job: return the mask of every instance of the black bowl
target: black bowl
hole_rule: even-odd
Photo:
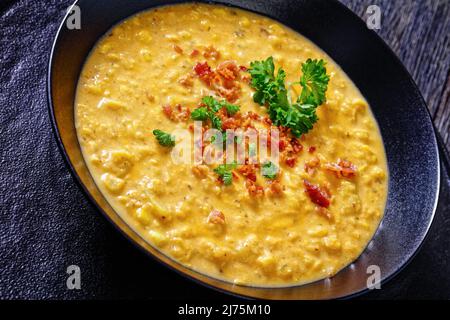
[[[253,11],[273,18],[297,31],[313,41],[338,63],[354,82],[368,101],[379,124],[385,147],[390,175],[387,204],[384,218],[373,239],[358,260],[332,278],[305,285],[282,288],[259,288],[236,285],[214,279],[186,268],[157,251],[128,226],[109,205],[92,180],[81,153],[74,125],[74,100],[77,81],[84,62],[90,51],[99,39],[116,23],[140,11],[156,6],[184,2],[176,0],[80,0],[75,3],[81,8],[82,20],[81,30],[68,30],[64,20],[56,37],[50,61],[48,79],[48,95],[51,115],[59,145],[74,175],[88,195],[109,220],[134,243],[153,257],[190,278],[217,289],[234,294],[252,297],[279,299],[318,299],[344,297],[361,293],[367,290],[368,266],[375,265],[380,268],[382,283],[393,276],[409,262],[418,250],[428,231],[433,218],[438,198],[440,169],[436,138],[428,110],[420,93],[407,71],[385,43],[372,31],[368,29],[363,21],[344,6],[336,1],[327,0],[257,1],[233,0],[216,2]]]

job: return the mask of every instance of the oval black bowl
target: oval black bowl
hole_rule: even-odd
[[[305,285],[282,288],[260,288],[235,285],[200,274],[181,265],[157,251],[130,228],[109,205],[92,180],[81,153],[74,125],[74,100],[77,81],[85,59],[99,38],[118,22],[138,12],[152,7],[182,2],[175,0],[80,0],[75,3],[81,8],[82,18],[81,30],[68,30],[63,22],[55,40],[50,60],[48,79],[48,94],[51,117],[61,149],[74,175],[88,195],[111,222],[135,244],[151,256],[191,279],[222,291],[243,296],[273,299],[322,299],[352,296],[367,291],[368,265],[380,266],[382,282],[399,272],[414,256],[424,239],[432,222],[438,197],[440,171],[437,144],[431,120],[422,96],[407,71],[385,43],[372,31],[367,28],[364,22],[344,6],[333,0],[251,1],[240,0],[216,1],[220,3],[235,6],[272,17],[304,35],[313,41],[336,61],[355,83],[369,102],[380,127],[385,146],[390,174],[388,199],[384,218],[373,239],[359,259],[332,278]]]

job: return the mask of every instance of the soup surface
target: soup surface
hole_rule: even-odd
[[[236,283],[265,286],[298,284],[332,276],[359,256],[375,232],[383,215],[387,191],[387,167],[381,137],[367,102],[343,71],[323,52],[308,40],[281,24],[268,18],[234,8],[201,4],[184,4],[153,9],[134,16],[114,27],[96,46],[87,60],[79,80],[76,102],[76,126],[81,147],[90,172],[103,193],[115,210],[147,240],[166,254],[183,264],[206,274]],[[239,112],[232,118],[225,113],[219,114],[224,128],[238,118],[238,125],[271,127],[266,108],[253,101],[255,90],[251,84],[248,70],[251,62],[264,60],[272,56],[276,69],[284,68],[290,94],[299,96],[301,65],[308,59],[324,59],[329,78],[326,101],[317,108],[318,119],[312,130],[296,138],[282,130],[279,143],[280,157],[277,178],[263,176],[259,170],[261,165],[238,165],[228,169],[232,174],[231,184],[217,169],[217,165],[202,163],[174,163],[172,155],[173,148],[159,144],[152,133],[156,128],[170,133],[177,129],[192,130],[192,111],[200,106],[205,95],[240,106]],[[204,70],[218,75],[218,85],[213,85],[202,77]]]

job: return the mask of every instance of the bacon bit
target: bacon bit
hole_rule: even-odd
[[[272,121],[269,117],[265,116],[264,116],[262,120],[263,124],[264,124],[268,126],[272,126]]]
[[[294,157],[287,157],[285,161],[286,165],[287,165],[292,168],[295,167],[297,159]]]
[[[304,166],[305,172],[306,172],[311,175],[312,174],[316,171],[314,170],[319,167],[320,163],[320,159],[317,157],[313,157],[312,159],[306,162]]]
[[[179,54],[183,54],[183,49],[177,45],[173,45],[173,47],[174,51],[178,53]]]
[[[192,167],[192,171],[195,176],[199,178],[203,178],[206,177],[209,171],[208,167],[205,165],[200,165]]]
[[[189,108],[187,107],[182,107],[181,105],[177,105],[179,112],[178,116],[178,120],[182,121],[186,121],[190,119],[191,112]]]
[[[320,206],[321,207],[328,208],[330,204],[330,195],[320,189],[320,187],[312,184],[305,179],[304,181],[304,185],[306,189],[306,191],[312,202]]]
[[[247,112],[245,116],[253,120],[260,120],[260,116],[258,114],[251,111]]]
[[[247,164],[242,166],[238,169],[238,172],[242,174],[245,177],[253,182],[256,182],[257,179],[256,174],[256,167],[255,165],[251,165]]]
[[[211,67],[209,66],[207,62],[202,63],[198,62],[194,67],[194,70],[197,75],[201,78],[212,73]]]
[[[338,178],[344,177],[345,178],[351,178],[355,176],[357,171],[357,170],[356,166],[349,161],[345,160],[338,159],[338,163],[326,163],[325,168],[329,171],[335,173]]]
[[[308,152],[310,153],[314,153],[316,151],[316,147],[315,146],[311,146],[308,148]]]
[[[248,71],[248,68],[245,66],[241,65],[240,64],[239,69],[244,72]]]
[[[194,71],[197,75],[207,86],[216,91],[219,95],[223,97],[230,102],[234,102],[238,99],[241,92],[240,84],[235,80],[239,80],[239,69],[234,61],[225,61],[220,64],[214,72],[207,62],[201,63],[197,63],[194,67]]]
[[[199,55],[200,53],[200,51],[196,49],[195,49],[190,53],[190,57],[195,57]]]
[[[233,129],[235,129],[239,127],[240,125],[239,120],[235,119],[230,117],[231,118],[226,118],[222,123],[222,130]]]
[[[228,60],[219,64],[216,69],[216,72],[224,78],[228,80],[235,80],[239,78],[240,74],[239,75],[239,70],[235,62],[233,61]]]
[[[270,182],[269,190],[271,194],[275,195],[279,195],[285,190],[285,186],[281,184],[278,180],[275,180]]]
[[[173,111],[171,106],[170,105],[167,105],[163,106],[163,112],[168,118],[172,120]]]
[[[241,125],[243,129],[246,129],[250,127],[253,127],[252,122],[252,121],[248,116],[244,116],[243,119],[242,123]]]
[[[204,57],[208,59],[211,58],[215,60],[219,59],[220,57],[220,52],[212,46],[210,46],[206,48],[203,54]]]
[[[217,91],[218,91],[218,93],[228,101],[232,103],[236,101],[239,98],[240,94],[240,88],[235,88],[229,89],[221,88],[219,87]]]
[[[211,211],[207,219],[208,223],[219,224],[224,225],[225,223],[225,217],[223,213],[220,211],[215,209]]]
[[[279,149],[280,151],[284,151],[286,149],[287,145],[287,143],[285,139],[281,139],[283,140],[279,140],[278,145],[279,145]]]
[[[175,109],[168,105],[163,106],[163,112],[170,120],[175,122],[182,121],[186,121],[190,119],[190,115],[191,113],[189,108],[187,107],[183,107],[179,104],[175,105]]]
[[[259,196],[263,196],[264,194],[264,189],[263,187],[258,185],[253,181],[249,179],[247,179],[246,182],[246,186],[250,196],[255,196],[253,197]]]
[[[185,87],[192,87],[193,85],[193,78],[192,74],[188,74],[182,77],[177,81]]]
[[[295,155],[296,154],[300,153],[303,149],[303,147],[298,140],[299,139],[294,138],[292,139],[291,140],[292,151]]]
[[[251,77],[249,74],[243,74],[245,75],[241,75],[241,80],[246,83],[250,83]]]

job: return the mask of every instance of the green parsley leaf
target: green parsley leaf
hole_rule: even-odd
[[[233,177],[232,172],[228,171],[226,172],[222,175],[222,179],[224,183],[224,185],[228,185],[227,186],[232,184],[232,181]]]
[[[263,105],[277,99],[278,95],[283,92],[287,92],[284,83],[286,75],[283,69],[280,68],[276,76],[274,74],[275,69],[272,56],[263,61],[257,61],[251,62],[249,72],[252,77],[251,85],[258,91],[253,95],[254,101],[258,104]]]
[[[192,119],[198,121],[206,121],[209,117],[208,109],[205,107],[200,107],[192,111],[191,116]]]
[[[206,105],[209,109],[215,113],[219,111],[222,107],[220,103],[214,97],[210,96],[206,96],[202,98],[202,103]]]
[[[217,101],[214,97],[210,96],[207,96],[202,99],[202,103],[206,105],[209,109],[215,113],[219,111],[221,108],[225,107],[227,111],[230,115],[234,115],[236,113],[240,110],[240,107],[229,103],[225,100]]]
[[[325,94],[327,90],[328,83],[330,79],[326,72],[325,63],[323,60],[313,60],[309,59],[304,63],[302,65],[302,76],[300,80],[300,83],[303,89],[298,101],[299,103],[304,104],[309,104],[318,106],[322,104],[327,100]]]
[[[222,122],[221,118],[210,112],[209,115],[211,122],[213,128],[220,130],[222,130]]]
[[[278,173],[278,168],[273,162],[269,161],[268,161],[264,163],[262,167],[262,174],[265,178],[270,179],[275,179]]]
[[[263,61],[255,61],[250,64],[249,72],[252,78],[251,85],[256,91],[253,96],[255,102],[266,107],[270,117],[274,124],[290,128],[293,135],[298,137],[312,129],[314,124],[318,119],[316,112],[316,108],[325,101],[325,93],[328,85],[329,77],[326,73],[325,64],[323,60],[314,60],[308,59],[302,66],[303,75],[300,80],[303,89],[301,94],[296,103],[291,104],[285,84],[286,72],[280,67],[275,76],[275,68],[272,56]]]
[[[240,109],[240,106],[227,103],[228,102],[224,102],[223,104],[226,109],[228,114],[232,116],[233,115],[237,113]]]
[[[226,185],[230,185],[232,182],[233,175],[232,174],[232,170],[236,169],[237,164],[235,160],[233,163],[229,164],[224,164],[220,165],[214,169],[214,172],[217,173],[224,183]]]
[[[229,103],[225,100],[219,101],[214,98],[215,97],[210,96],[206,96],[202,98],[202,103],[207,107],[200,107],[196,109],[191,113],[191,117],[193,120],[204,121],[210,119],[212,127],[219,130],[222,130],[222,122],[220,118],[216,114],[219,110],[225,107],[227,111],[230,115],[233,115],[239,111],[241,107]]]
[[[164,132],[164,131],[157,129],[152,131],[157,140],[161,146],[170,147],[176,146],[175,145],[175,137],[170,135],[170,134]]]

